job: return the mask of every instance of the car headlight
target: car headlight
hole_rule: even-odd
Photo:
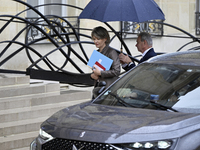
[[[164,150],[169,150],[171,146],[172,146],[175,141],[176,140],[162,140],[158,141],[144,142],[137,142],[126,144],[121,144],[122,147],[127,149],[129,150],[133,150],[137,149],[142,150],[149,149]]]
[[[39,133],[40,137],[45,140],[50,140],[54,138],[52,136],[41,129],[40,128]]]

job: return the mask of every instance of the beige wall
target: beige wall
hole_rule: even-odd
[[[195,25],[195,16],[196,0],[155,0],[160,7],[164,13],[166,18],[165,23],[171,24],[176,26],[182,29],[188,31],[186,32],[194,33]],[[173,34],[178,32],[177,31],[167,28],[165,28],[165,33],[169,34]]]
[[[16,14],[25,8],[24,6],[18,3],[11,0],[1,0],[0,11],[0,15],[14,15]],[[5,31],[1,33],[0,37],[0,41],[5,40],[7,40],[13,38],[13,36],[21,30],[24,26],[21,24],[10,24],[7,29],[8,30],[3,30]],[[5,22],[0,21],[0,27],[2,27],[3,26]],[[25,14],[23,14],[21,15],[19,16],[24,18]],[[5,19],[11,19],[9,18],[2,18]]]
[[[26,55],[24,50],[17,55],[17,57],[14,57],[2,66],[0,68],[3,69],[24,70],[28,65],[28,62],[27,57],[23,57]],[[23,10],[24,10],[25,7],[21,4],[18,3],[11,0],[0,0],[1,1],[0,10],[0,15],[15,15],[19,12]],[[23,28],[25,27],[24,24],[16,23],[12,23],[7,26],[7,27],[0,35],[0,41],[12,40],[17,33]],[[0,56],[0,61],[7,57],[8,55],[12,53],[17,49],[20,47],[16,44],[13,44],[5,54],[1,57]],[[22,42],[24,42],[24,38],[25,36],[23,33],[18,39],[17,41]],[[2,50],[8,44],[0,44],[0,50]],[[4,21],[0,21],[0,29],[5,23]],[[19,16],[23,18],[25,17],[25,14],[24,13]],[[7,18],[3,18],[0,19],[9,19],[11,18]]]

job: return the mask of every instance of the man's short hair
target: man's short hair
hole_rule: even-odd
[[[154,45],[153,44],[153,42],[150,34],[146,32],[142,32],[138,34],[138,37],[140,37],[140,40],[143,41],[147,41],[147,44],[150,46]]]

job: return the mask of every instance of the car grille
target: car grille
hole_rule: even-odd
[[[42,150],[117,150],[117,149],[108,144],[102,143],[97,143],[89,142],[79,141],[63,139],[57,139],[59,138],[55,139],[54,139],[42,145]]]

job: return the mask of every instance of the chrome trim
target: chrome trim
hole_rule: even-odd
[[[72,150],[80,150],[84,148],[84,146],[80,147],[82,148],[77,149],[75,145],[73,145]]]

